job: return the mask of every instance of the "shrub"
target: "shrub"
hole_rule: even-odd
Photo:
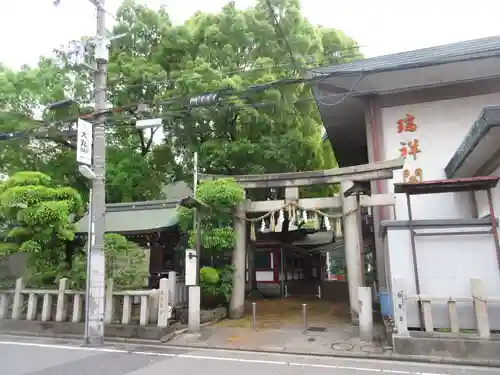
[[[234,267],[231,264],[221,269],[217,270],[211,267],[204,267],[200,269],[200,286],[202,294],[202,305],[208,308],[226,304],[230,299],[232,291],[232,276],[234,271]]]
[[[213,285],[217,284],[219,281],[219,275],[216,269],[211,267],[202,267],[200,270],[200,285],[202,284]]]

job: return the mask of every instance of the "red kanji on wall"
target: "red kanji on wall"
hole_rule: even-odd
[[[400,151],[400,155],[405,158],[409,155],[412,155],[414,160],[416,160],[417,153],[420,153],[421,151],[419,148],[419,140],[417,139],[413,139],[415,140],[404,142],[400,142],[401,146],[402,147],[398,150]]]
[[[398,133],[407,132],[414,132],[417,130],[417,126],[414,121],[415,119],[414,115],[409,114],[405,114],[407,115],[403,118],[397,121],[397,131]]]

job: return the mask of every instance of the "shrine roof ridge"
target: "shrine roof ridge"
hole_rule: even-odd
[[[362,181],[392,178],[392,171],[403,168],[405,158],[395,159],[353,166],[312,171],[259,174],[237,175],[228,175],[198,174],[198,178],[201,180],[223,178],[233,178],[245,188],[253,188],[279,186],[302,186],[327,183],[338,183],[343,180]]]
[[[158,232],[174,226],[178,225],[178,215],[177,208],[180,202],[179,198],[169,200],[143,201],[138,202],[116,203],[106,205],[105,233],[117,233],[125,235],[153,232]],[[88,212],[76,223],[76,233],[88,233]]]
[[[109,212],[132,211],[138,210],[142,211],[149,210],[161,209],[176,208],[180,203],[182,199],[168,199],[166,200],[138,201],[136,202],[112,203],[106,204],[106,211]]]

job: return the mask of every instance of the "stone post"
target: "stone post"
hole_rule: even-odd
[[[159,292],[158,315],[158,321],[157,323],[158,327],[163,328],[168,327],[169,311],[169,283],[168,279],[162,278],[159,283]]]
[[[152,289],[149,296],[148,303],[148,322],[154,324],[156,324],[158,321],[159,305],[160,293],[159,289]]]
[[[358,287],[358,300],[360,314],[359,315],[359,326],[360,336],[361,340],[366,341],[373,341],[373,324],[372,301],[372,292],[370,287]]]
[[[44,322],[49,321],[50,321],[51,317],[52,301],[52,295],[47,293],[43,295],[41,320]]]
[[[132,299],[130,295],[124,295],[123,298],[122,322],[123,325],[127,325],[130,324],[131,320],[132,308]]]
[[[149,320],[149,302],[150,296],[148,295],[143,295],[141,296],[140,297],[140,323],[138,323],[142,326],[146,326],[148,324]]]
[[[363,264],[361,254],[363,246],[362,241],[361,228],[358,213],[359,209],[355,196],[344,198],[343,193],[353,185],[352,181],[343,181],[341,184],[341,192],[343,200],[342,213],[343,211],[343,232],[347,273],[351,318],[353,323],[357,324],[359,320],[358,291],[359,287],[363,286],[362,279],[363,281],[362,268]]]
[[[65,293],[65,292],[68,288],[68,284],[69,280],[66,278],[62,278],[59,282],[59,286],[58,291],[56,309],[56,322],[62,322],[66,320],[66,313],[67,297]]]
[[[410,337],[407,324],[407,310],[406,291],[404,279],[398,277],[394,277],[392,282],[393,298],[394,327],[395,331],[395,335],[402,337]]]
[[[82,294],[76,293],[74,296],[73,304],[72,321],[74,323],[78,323],[81,321],[82,313],[83,301]]]
[[[32,293],[30,293],[28,297],[28,302],[26,320],[36,320],[37,306],[38,299],[36,294]]]
[[[188,296],[189,300],[188,305],[189,305],[188,312],[188,331],[191,333],[198,333],[200,330],[200,286],[190,286]]]
[[[481,278],[471,278],[470,282],[472,295],[477,327],[477,331],[480,338],[486,339],[490,338],[490,329],[488,312],[486,299],[486,295]]]
[[[9,302],[10,300],[8,295],[6,294],[0,294],[0,320],[3,320],[7,318],[7,315],[9,306]]]
[[[235,267],[235,271],[233,275],[233,289],[230,302],[229,317],[233,319],[238,319],[242,317],[244,313],[245,291],[246,245],[246,221],[244,220],[245,216],[245,201],[237,205],[234,223],[235,243],[233,254],[233,264]],[[191,294],[189,297],[191,303]]]
[[[106,324],[110,324],[113,322],[114,314],[113,286],[114,287],[112,278],[108,278],[107,281],[105,291],[105,306],[104,323]]]
[[[22,278],[19,278],[16,280],[14,298],[13,303],[11,319],[13,320],[17,320],[21,319],[22,310],[24,299],[22,292],[24,288],[24,283]]]
[[[171,271],[168,273],[169,293],[169,301],[172,306],[176,306],[178,302],[177,293],[177,275],[175,271]]]

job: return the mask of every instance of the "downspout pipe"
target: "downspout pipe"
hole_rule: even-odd
[[[378,127],[377,125],[376,114],[374,106],[374,101],[372,97],[369,101],[369,109],[371,124],[371,138],[373,150],[373,162],[377,162],[381,160],[380,157],[380,148],[379,143],[377,137],[377,133]],[[382,193],[382,180],[378,180],[375,182],[377,191],[375,193],[379,194]],[[385,220],[385,210],[380,208],[379,213],[380,211],[381,220]]]

